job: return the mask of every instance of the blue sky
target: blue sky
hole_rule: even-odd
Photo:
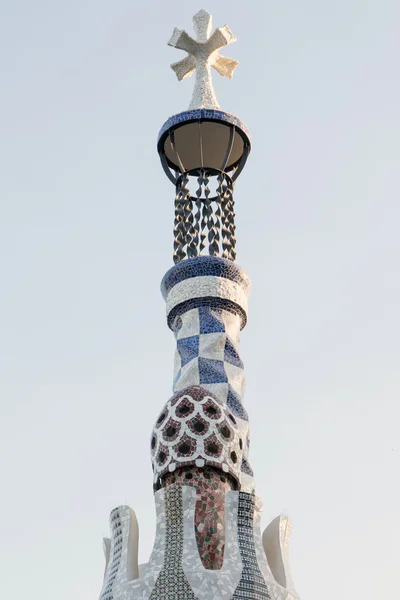
[[[103,569],[101,537],[107,534],[109,511],[124,502],[136,509],[140,528],[140,559],[145,562],[151,550],[155,528],[148,440],[154,419],[171,394],[174,340],[167,326],[158,282],[172,263],[173,188],[161,170],[156,151],[157,131],[169,116],[189,106],[193,80],[178,83],[169,65],[183,55],[166,45],[174,25],[191,30],[191,16],[202,7],[214,14],[214,27],[228,23],[239,40],[223,53],[241,62],[231,82],[213,74],[220,107],[239,116],[252,130],[252,153],[236,187],[238,263],[248,271],[253,281],[249,323],[242,335],[241,355],[247,372],[246,403],[252,426],[251,461],[264,507],[264,525],[282,511],[293,519],[291,558],[294,581],[303,600],[373,600],[396,595],[400,529],[399,338],[399,164],[400,158],[399,3],[394,0],[353,0],[288,2],[222,0],[204,6],[189,0],[135,2],[94,0],[49,1],[3,0],[0,6],[0,190],[1,210],[0,381],[1,425],[0,448],[2,481],[0,555],[3,570],[1,590],[6,600],[96,598],[101,588]]]

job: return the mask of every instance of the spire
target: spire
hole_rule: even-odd
[[[233,115],[221,110],[214,93],[211,77],[211,66],[221,75],[231,78],[238,62],[221,55],[218,51],[237,40],[227,24],[212,33],[212,16],[202,9],[193,18],[196,40],[184,31],[176,27],[168,45],[188,52],[186,57],[171,65],[179,80],[196,73],[196,77],[192,100],[188,111],[181,112],[168,119],[159,133],[158,149],[164,171],[176,187],[174,233],[174,262],[205,255],[218,256],[234,261],[236,257],[236,228],[233,190],[234,184],[245,164],[250,151],[250,140],[247,128],[242,121]]]
[[[240,352],[240,336],[247,323],[250,282],[248,275],[236,262],[236,228],[233,192],[234,185],[245,165],[250,151],[249,131],[239,118],[219,108],[211,83],[211,67],[230,78],[238,62],[220,55],[218,51],[236,39],[227,25],[212,32],[212,16],[202,9],[193,18],[196,39],[176,27],[168,45],[187,51],[187,56],[171,66],[180,80],[196,71],[196,81],[190,109],[169,118],[160,130],[157,147],[164,171],[175,187],[175,203],[173,264],[162,280],[161,291],[166,304],[166,321],[176,340],[171,398],[160,400],[150,438],[149,451],[152,467],[157,526],[154,547],[147,564],[138,566],[138,526],[134,512],[127,505],[114,509],[110,517],[111,538],[105,540],[106,569],[101,600],[288,600],[299,600],[291,581],[287,555],[290,526],[287,519],[276,518],[261,536],[260,523],[262,502],[256,497],[255,479],[250,463],[250,432],[249,417],[244,403],[245,371]]]

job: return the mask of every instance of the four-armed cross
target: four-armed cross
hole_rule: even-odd
[[[239,63],[235,60],[219,55],[218,50],[236,41],[236,38],[228,26],[216,29],[210,38],[212,26],[212,15],[201,9],[193,18],[194,29],[196,34],[196,41],[183,30],[175,28],[168,45],[188,52],[187,57],[171,65],[177,76],[179,81],[196,71],[196,81],[189,110],[201,108],[216,109],[220,108],[213,89],[211,78],[211,67],[215,68],[220,75],[231,78],[234,70]]]

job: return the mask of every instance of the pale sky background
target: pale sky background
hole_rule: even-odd
[[[247,370],[246,402],[252,425],[251,459],[264,505],[264,525],[282,511],[293,519],[291,559],[294,580],[302,600],[375,600],[398,597],[400,516],[400,394],[399,173],[400,151],[399,0],[214,1],[203,5],[198,1],[0,0],[0,200],[1,295],[0,300],[1,493],[0,534],[1,597],[10,600],[97,599],[103,576],[102,536],[107,534],[109,511],[125,502],[136,510],[141,531],[140,560],[146,562],[153,544],[155,525],[149,445],[152,424],[171,393],[174,339],[167,327],[159,282],[172,263],[173,187],[163,173],[156,151],[156,134],[166,118],[188,107],[193,80],[179,84],[168,65],[184,55],[166,45],[175,24],[192,32],[191,16],[202,7],[214,14],[214,27],[229,23],[239,40],[222,53],[241,61],[232,81],[213,75],[220,106],[244,119],[252,133],[252,153],[236,187],[238,260],[254,281],[249,322],[242,335],[241,354]]]

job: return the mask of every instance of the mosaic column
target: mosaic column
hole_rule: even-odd
[[[167,273],[162,282],[162,292],[167,304],[167,321],[177,340],[174,380],[174,395],[163,408],[156,422],[151,439],[151,450],[155,490],[176,483],[195,487],[199,494],[196,510],[195,527],[200,556],[206,569],[220,569],[223,562],[225,526],[224,503],[228,490],[245,489],[252,492],[254,488],[252,473],[248,460],[249,430],[247,413],[242,403],[244,388],[244,367],[239,354],[239,333],[247,321],[247,302],[250,285],[248,277],[239,266],[221,257],[203,256],[180,262]]]

